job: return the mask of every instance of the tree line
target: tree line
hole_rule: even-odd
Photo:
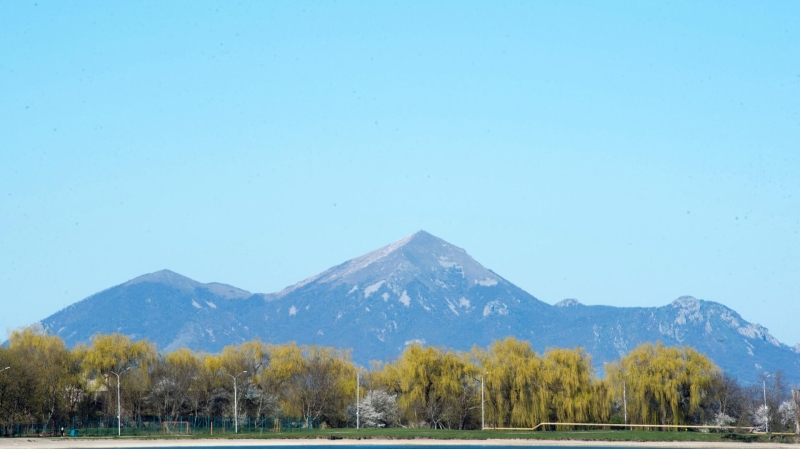
[[[45,334],[39,327],[12,332],[8,346],[0,351],[0,378],[0,426],[34,422],[46,428],[78,418],[116,417],[118,399],[123,417],[134,421],[149,417],[169,422],[207,416],[237,416],[240,420],[290,416],[335,427],[355,426],[357,390],[359,423],[363,427],[418,427],[478,430],[481,426],[531,428],[540,423],[583,423],[751,426],[758,430],[800,432],[797,393],[790,388],[780,371],[764,377],[762,384],[746,386],[722,372],[709,358],[689,347],[669,347],[659,344],[643,344],[605,367],[605,377],[596,376],[589,355],[582,349],[550,349],[539,355],[527,341],[508,338],[466,352],[415,344],[407,347],[397,360],[389,363],[373,362],[369,369],[355,365],[348,350],[313,345],[267,344],[256,340],[224,348],[220,354],[197,353],[184,349],[162,354],[147,340],[134,341],[120,334],[96,335],[89,344],[69,349],[59,337]]]

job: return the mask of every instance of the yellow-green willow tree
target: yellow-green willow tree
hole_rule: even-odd
[[[253,340],[242,343],[224,347],[222,353],[219,355],[220,367],[223,373],[235,375],[240,374],[246,371],[246,377],[256,379],[260,377],[269,364],[270,357],[269,352],[270,346],[258,340]]]
[[[622,358],[620,362],[609,365],[607,369],[607,376],[616,396],[622,399],[623,385],[625,385],[629,422],[640,424],[666,424],[681,425],[687,423],[687,416],[695,412],[708,392],[715,377],[719,375],[719,368],[708,358],[689,347],[678,348],[665,346],[659,342],[655,345],[649,343],[641,345]]]
[[[85,387],[79,368],[79,359],[67,349],[63,341],[59,337],[46,334],[41,327],[31,327],[23,330],[14,331],[9,340],[9,349],[15,356],[14,375],[24,378],[25,386],[20,390],[24,395],[25,411],[33,417],[41,419],[46,425],[56,416],[63,418],[75,409]]]
[[[463,428],[468,420],[469,412],[479,407],[479,368],[472,362],[469,354],[446,351],[431,347],[425,348],[417,344],[408,347],[396,362],[385,365],[383,371],[375,376],[390,392],[398,395],[398,403],[404,412],[404,418],[412,425],[424,424],[434,428]]]
[[[483,366],[486,377],[487,420],[490,426],[501,427],[534,427],[543,422],[582,423],[608,419],[610,407],[607,403],[607,389],[604,383],[595,379],[590,358],[583,349],[550,349],[541,357],[533,350],[529,342],[510,338],[495,342],[486,351],[475,349],[476,357]]]
[[[541,383],[546,392],[545,399],[548,406],[548,421],[553,422],[578,423],[589,422],[598,414],[597,410],[593,410],[594,405],[593,370],[590,358],[581,347],[573,350],[565,349],[551,349],[545,353],[542,361],[541,378]]]
[[[270,346],[270,365],[264,374],[273,387],[279,390],[282,408],[290,416],[301,416],[305,419],[315,420],[320,419],[335,427],[346,422],[345,409],[355,395],[355,386],[356,372],[349,352],[330,347],[313,346],[301,346],[291,343],[287,345]]]
[[[230,379],[223,379],[220,373],[223,365],[220,355],[210,354],[197,354],[200,368],[192,383],[190,399],[192,406],[196,414],[203,412],[215,416],[223,414],[228,401],[224,401],[220,400],[220,391],[232,391],[232,387],[229,387]]]
[[[19,357],[8,348],[0,346],[0,369],[4,370],[0,374],[0,426],[5,426],[18,421],[25,404],[26,399],[23,393],[25,389],[22,381],[26,379],[19,376],[9,376],[10,373],[16,372],[16,368],[19,364]],[[10,372],[4,369],[6,367],[15,370]]]
[[[478,349],[475,354],[483,367],[485,375],[486,411],[487,425],[494,427],[532,427],[548,419],[548,406],[546,392],[541,382],[543,362],[528,342],[509,337],[500,341],[496,341],[485,351]]]
[[[149,394],[151,405],[163,421],[173,421],[175,416],[183,415],[190,411],[197,411],[192,409],[193,402],[192,400],[193,388],[201,371],[201,361],[190,351],[184,347],[173,352],[165,354],[157,363],[151,375],[151,389]]]
[[[94,380],[94,389],[98,391],[103,389],[107,391],[107,412],[115,408],[112,404],[115,400],[117,393],[117,380],[120,384],[120,390],[124,390],[126,394],[121,394],[121,400],[124,409],[129,410],[133,416],[140,416],[145,398],[150,391],[150,369],[157,360],[157,353],[155,345],[143,340],[133,342],[129,337],[116,333],[105,335],[101,334],[93,336],[90,346],[79,346],[74,350],[82,360],[82,366],[87,377]]]
[[[455,392],[447,401],[444,417],[452,428],[464,429],[473,419],[476,427],[479,423],[478,412],[480,408],[480,367],[475,363],[473,354],[462,352],[456,352],[453,357],[445,357],[445,368],[457,382]]]

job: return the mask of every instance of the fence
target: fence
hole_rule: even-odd
[[[167,420],[156,417],[147,417],[134,420],[123,418],[120,424],[119,433],[123,436],[209,434],[218,435],[234,433],[236,428],[233,418],[226,417],[192,416],[190,417],[172,417]],[[54,421],[45,423],[35,422],[0,425],[0,437],[61,436],[63,427],[63,436],[98,437],[112,437],[118,435],[118,423],[116,417],[82,418],[75,417],[66,422]],[[284,417],[247,417],[239,417],[238,434],[251,434],[273,432],[301,432],[320,428],[321,424],[319,420],[306,420],[302,418]]]

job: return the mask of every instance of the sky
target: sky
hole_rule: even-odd
[[[30,325],[90,295],[143,274],[167,268],[202,282],[220,281],[254,292],[273,292],[422,229],[464,249],[478,261],[548,304],[572,297],[588,305],[662,306],[685,294],[721,303],[769,329],[784,344],[800,344],[800,39],[799,2],[471,2],[82,2],[0,1],[0,329],[7,331]]]

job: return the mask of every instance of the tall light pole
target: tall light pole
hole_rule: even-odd
[[[766,377],[762,380],[763,386],[764,401],[765,417],[765,433],[769,433],[768,422],[769,422],[769,418],[767,402],[766,393],[766,388],[765,384],[766,378],[770,377],[767,373]]]
[[[248,372],[245,370],[235,376],[227,373],[224,373],[233,379],[234,387],[234,409],[235,419],[235,433],[239,434],[238,433],[238,408],[237,385],[237,378],[243,374]]]
[[[628,374],[626,373],[624,378],[623,379],[623,395],[624,415],[624,423],[627,427],[627,410],[626,389],[626,382],[627,376]]]
[[[367,371],[362,367],[357,367],[356,372],[357,376],[356,377],[356,429],[359,430],[360,428],[360,372],[363,370]]]
[[[131,367],[129,366],[122,371],[118,373],[111,371],[112,374],[116,375],[118,381],[117,384],[117,392],[118,414],[118,436],[121,436],[121,412],[120,389],[120,376],[130,369]]]
[[[800,416],[798,416],[800,404],[800,389],[796,390],[794,388],[791,392],[795,408],[795,419],[796,433],[800,434]]]
[[[485,430],[485,401],[484,386],[485,376],[489,373],[485,371],[482,375],[481,380],[481,408],[482,426],[481,430]]]
[[[360,374],[360,370],[356,369],[357,375],[357,380],[356,385],[357,389],[356,400],[356,410],[357,426],[357,430],[361,429],[360,428]]]

